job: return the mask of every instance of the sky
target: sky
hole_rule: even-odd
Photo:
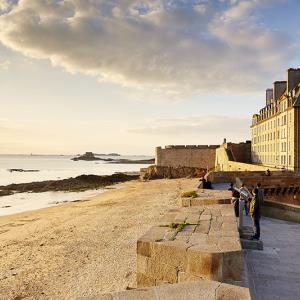
[[[225,137],[228,141],[239,142],[250,139],[251,116],[264,105],[265,91],[276,80],[284,80],[286,71],[290,67],[300,67],[300,1],[294,0],[85,0],[0,0],[0,154],[38,153],[43,154],[72,154],[92,151],[97,153],[116,152],[124,154],[154,154],[154,147],[175,144],[220,144]]]

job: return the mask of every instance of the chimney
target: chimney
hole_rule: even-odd
[[[266,105],[272,104],[271,103],[271,102],[273,98],[273,89],[270,89],[270,88],[266,90]]]
[[[299,68],[295,69],[293,68],[291,68],[287,70],[287,90],[288,92],[294,89],[300,82],[300,70]]]
[[[286,81],[275,81],[273,84],[273,91],[274,97],[273,97],[276,102],[280,97],[281,96],[282,96],[286,89],[287,83]]]

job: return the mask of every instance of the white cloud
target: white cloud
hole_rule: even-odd
[[[212,2],[196,0],[191,1],[137,0],[64,0],[22,0],[6,13],[0,14],[0,41],[5,45],[30,57],[49,59],[55,65],[62,66],[70,72],[80,72],[96,76],[103,80],[137,88],[152,91],[167,98],[180,97],[202,91],[228,91],[232,92],[251,91],[263,88],[276,75],[288,66],[288,62],[291,55],[291,41],[282,33],[258,26],[253,11],[259,8],[267,0],[231,1],[222,3],[221,8],[214,7]],[[3,5],[11,1],[0,0]]]
[[[248,135],[249,137],[249,131],[250,119],[245,118],[222,116],[211,116],[186,117],[184,118],[150,120],[142,127],[129,129],[128,132],[134,134],[161,136],[179,136],[183,139],[192,136],[200,138],[201,136],[201,141],[209,141],[213,140],[215,142],[220,141],[224,135],[236,140],[243,140]]]
[[[0,69],[5,70],[7,70],[9,68],[10,62],[8,59],[3,59],[5,60],[0,60]]]

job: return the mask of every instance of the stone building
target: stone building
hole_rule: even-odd
[[[274,81],[272,89],[266,89],[266,101],[265,105],[259,112],[259,114],[254,114],[252,118],[252,124],[251,128],[252,134],[252,144],[251,149],[252,163],[273,167],[287,169],[296,171],[300,171],[300,69],[295,69],[289,68],[286,73],[286,81]]]

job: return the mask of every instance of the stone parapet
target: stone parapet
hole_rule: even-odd
[[[243,259],[236,219],[231,205],[211,205],[207,206],[184,207],[170,210],[163,218],[158,226],[153,227],[143,236],[137,241],[137,283],[138,287],[146,287],[168,283],[175,283],[205,279],[214,280],[227,283],[242,284],[243,274]]]
[[[137,289],[115,293],[101,295],[82,299],[89,300],[87,299],[102,300],[130,300],[134,299],[153,300],[181,300],[185,299],[192,300],[197,300],[201,299],[210,300],[230,300],[234,299],[245,300],[251,300],[249,289],[213,281],[202,280],[196,282],[172,284],[173,285],[163,285],[147,288]]]
[[[300,223],[300,205],[295,205],[265,200],[261,209],[261,212],[263,216],[279,219],[294,222]]]
[[[228,183],[233,182],[235,184],[236,178],[240,178],[244,183],[249,185],[254,184],[256,185],[259,181],[263,186],[272,186],[275,184],[282,185],[282,183],[287,184],[292,184],[300,182],[300,175],[292,172],[284,171],[271,171],[271,176],[267,176],[265,171],[218,171],[210,172],[204,177],[208,180],[213,183]]]
[[[255,187],[256,187],[259,182],[264,190],[264,199],[267,200],[284,204],[300,206],[300,177],[299,173],[290,172],[284,171],[275,171],[270,173],[270,176],[267,176],[265,172],[260,172],[232,171],[230,172],[211,172],[206,175],[205,178],[213,183],[227,182],[231,182],[236,183],[237,179],[240,182],[244,183],[246,187],[250,190]]]
[[[210,169],[214,168],[215,164],[215,160],[216,150],[219,147],[216,145],[168,145],[163,148],[161,147],[156,147],[155,152],[155,166],[172,167],[192,167]]]
[[[184,207],[197,206],[203,206],[221,204],[231,204],[231,193],[230,191],[218,190],[198,190],[197,192],[196,190],[197,196],[198,197],[191,197],[187,198],[182,196],[179,200],[179,205]]]
[[[221,146],[217,145],[167,145],[163,148],[166,149],[182,149],[186,148],[187,149],[196,149],[194,148],[203,149],[216,149]],[[161,147],[157,147],[157,149],[162,149]]]

